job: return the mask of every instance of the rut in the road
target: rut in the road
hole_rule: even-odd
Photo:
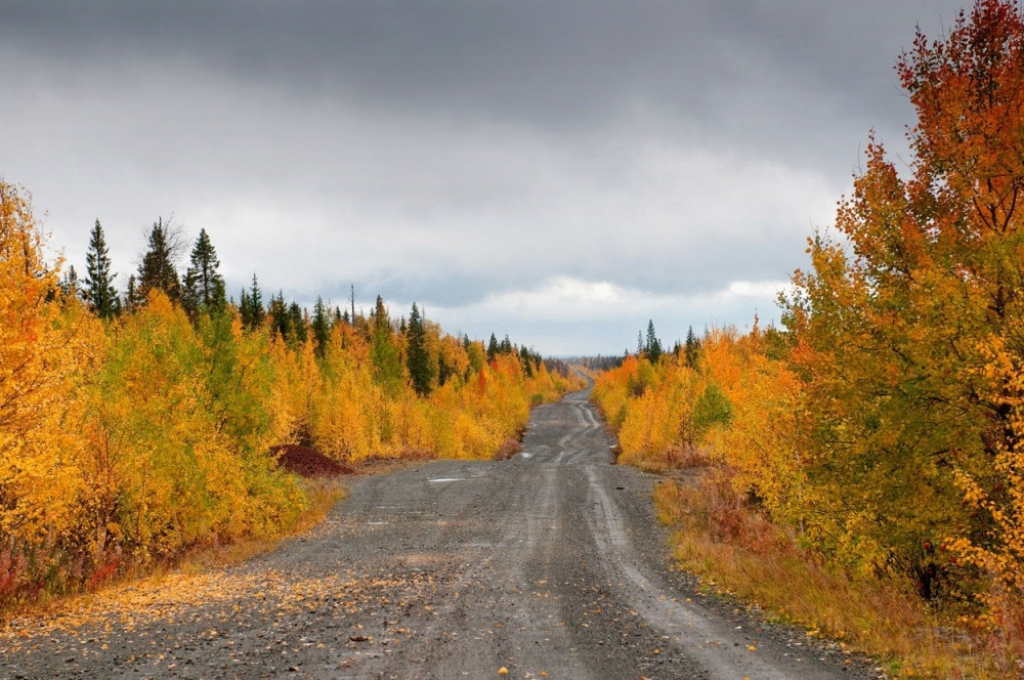
[[[835,650],[807,645],[804,634],[771,626],[695,594],[688,580],[670,571],[665,532],[652,515],[651,492],[656,479],[634,469],[613,465],[613,441],[583,392],[534,410],[521,454],[505,462],[438,461],[391,474],[353,479],[348,496],[315,531],[247,564],[200,576],[180,576],[99,595],[66,616],[46,621],[25,619],[10,624],[0,639],[0,675],[4,678],[424,678],[493,677],[504,667],[511,678],[593,678],[603,680],[686,678],[800,678],[869,677]]]

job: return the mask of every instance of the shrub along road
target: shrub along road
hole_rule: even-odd
[[[655,477],[612,464],[614,440],[600,422],[584,391],[534,410],[522,453],[505,462],[439,461],[385,475],[352,479],[348,496],[317,529],[243,565],[199,575],[180,575],[92,596],[59,617],[14,620],[0,635],[0,675],[4,678],[475,678],[630,679],[708,678],[764,680],[873,677],[875,673],[832,646],[809,639],[803,632],[768,624],[722,600],[697,594],[689,578],[670,569],[666,533],[654,518],[650,499]]]

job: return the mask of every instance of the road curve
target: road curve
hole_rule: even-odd
[[[438,461],[391,474],[353,479],[348,496],[316,530],[246,564],[196,576],[180,575],[95,596],[59,618],[15,620],[0,632],[0,678],[325,678],[377,679],[489,677],[618,680],[693,678],[739,680],[866,678],[876,675],[837,650],[811,641],[801,632],[770,625],[723,602],[695,594],[691,580],[670,568],[665,531],[654,519],[650,499],[655,477],[612,464],[614,443],[582,391],[534,410],[521,454],[506,462]]]

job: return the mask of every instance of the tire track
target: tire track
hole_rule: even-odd
[[[613,441],[583,391],[533,410],[522,453],[504,462],[437,461],[385,475],[352,479],[349,494],[314,531],[284,543],[277,551],[206,576],[140,585],[100,595],[71,620],[26,619],[0,632],[0,678],[100,680],[143,677],[205,680],[265,678],[384,680],[494,677],[500,667],[520,680],[616,680],[700,678],[704,680],[866,678],[874,675],[860,667],[816,660],[822,653],[790,655],[785,631],[693,601],[700,597],[669,573],[665,530],[658,526],[649,501],[655,478],[633,469],[611,465]],[[745,635],[750,625],[759,626],[756,652]]]

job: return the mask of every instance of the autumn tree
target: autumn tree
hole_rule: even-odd
[[[217,312],[224,309],[226,302],[225,282],[219,271],[220,261],[206,231],[202,228],[191,253],[190,264],[185,276],[182,300],[186,309],[193,318],[200,312]]]
[[[174,261],[177,255],[174,237],[170,230],[169,225],[165,225],[161,217],[153,226],[149,236],[148,249],[144,255],[139,269],[137,282],[139,298],[144,300],[152,290],[159,290],[165,293],[171,301],[178,302],[181,298],[181,287]]]
[[[909,176],[902,176],[879,142],[870,141],[864,173],[856,178],[853,196],[841,203],[836,222],[839,240],[820,233],[810,243],[812,270],[794,275],[795,292],[785,299],[785,322],[794,337],[796,367],[806,381],[808,462],[817,485],[807,518],[820,546],[911,575],[925,597],[938,593],[949,557],[933,547],[955,537],[985,550],[1004,550],[1024,570],[1024,541],[1002,530],[989,505],[973,510],[962,502],[962,479],[971,479],[973,498],[984,496],[1000,507],[1017,495],[995,464],[1002,454],[1022,450],[1011,395],[1017,379],[1005,366],[1018,366],[1024,352],[1024,232],[1020,208],[1024,180],[1024,24],[1016,1],[979,0],[969,14],[961,13],[947,37],[931,42],[921,33],[896,68],[919,118],[909,137],[913,154]]]
[[[294,476],[277,466],[273,444],[313,443],[330,455],[351,460],[372,456],[433,455],[486,458],[525,427],[530,405],[557,398],[569,384],[539,369],[527,380],[516,356],[503,354],[488,366],[482,343],[452,338],[414,312],[407,330],[421,329],[432,376],[443,356],[448,375],[444,385],[420,396],[406,381],[400,354],[408,339],[396,336],[382,299],[378,298],[371,331],[362,314],[349,327],[319,299],[313,321],[297,303],[286,305],[282,293],[270,300],[274,332],[253,331],[263,320],[262,296],[256,278],[242,297],[244,313],[231,305],[216,314],[189,314],[164,291],[174,267],[159,276],[159,263],[173,262],[173,251],[158,221],[142,269],[128,280],[130,314],[106,324],[75,295],[74,275],[68,270],[66,295],[59,280],[60,261],[46,262],[44,239],[25,195],[0,180],[0,608],[25,594],[69,591],[97,583],[120,572],[130,574],[204,546],[223,545],[244,536],[267,536],[294,525],[309,500]],[[202,234],[192,256],[185,303],[200,311],[218,306],[217,259]],[[91,281],[103,280],[105,246],[98,222],[94,231]]]
[[[114,317],[120,311],[120,300],[113,283],[116,274],[111,272],[112,267],[103,229],[98,218],[90,235],[90,240],[86,256],[86,277],[83,282],[83,295],[90,307],[100,318],[107,319]]]
[[[401,387],[403,379],[402,367],[398,348],[395,343],[390,320],[382,297],[378,295],[376,301],[373,321],[372,340],[370,355],[374,368],[375,381],[391,394]]]
[[[469,352],[470,344],[467,337],[464,342],[455,336],[442,335],[439,340],[438,363],[438,386],[442,387],[454,379],[466,381],[471,369]]]
[[[95,353],[90,319],[73,297],[62,301],[55,266],[43,261],[44,240],[28,199],[17,188],[0,180],[0,545],[4,545],[5,578],[17,578],[17,562],[30,557],[24,568],[44,569],[49,565],[40,550],[52,548],[54,539],[69,532],[83,480],[74,463],[81,449],[79,436],[81,413],[75,398],[81,376],[90,374]]]

